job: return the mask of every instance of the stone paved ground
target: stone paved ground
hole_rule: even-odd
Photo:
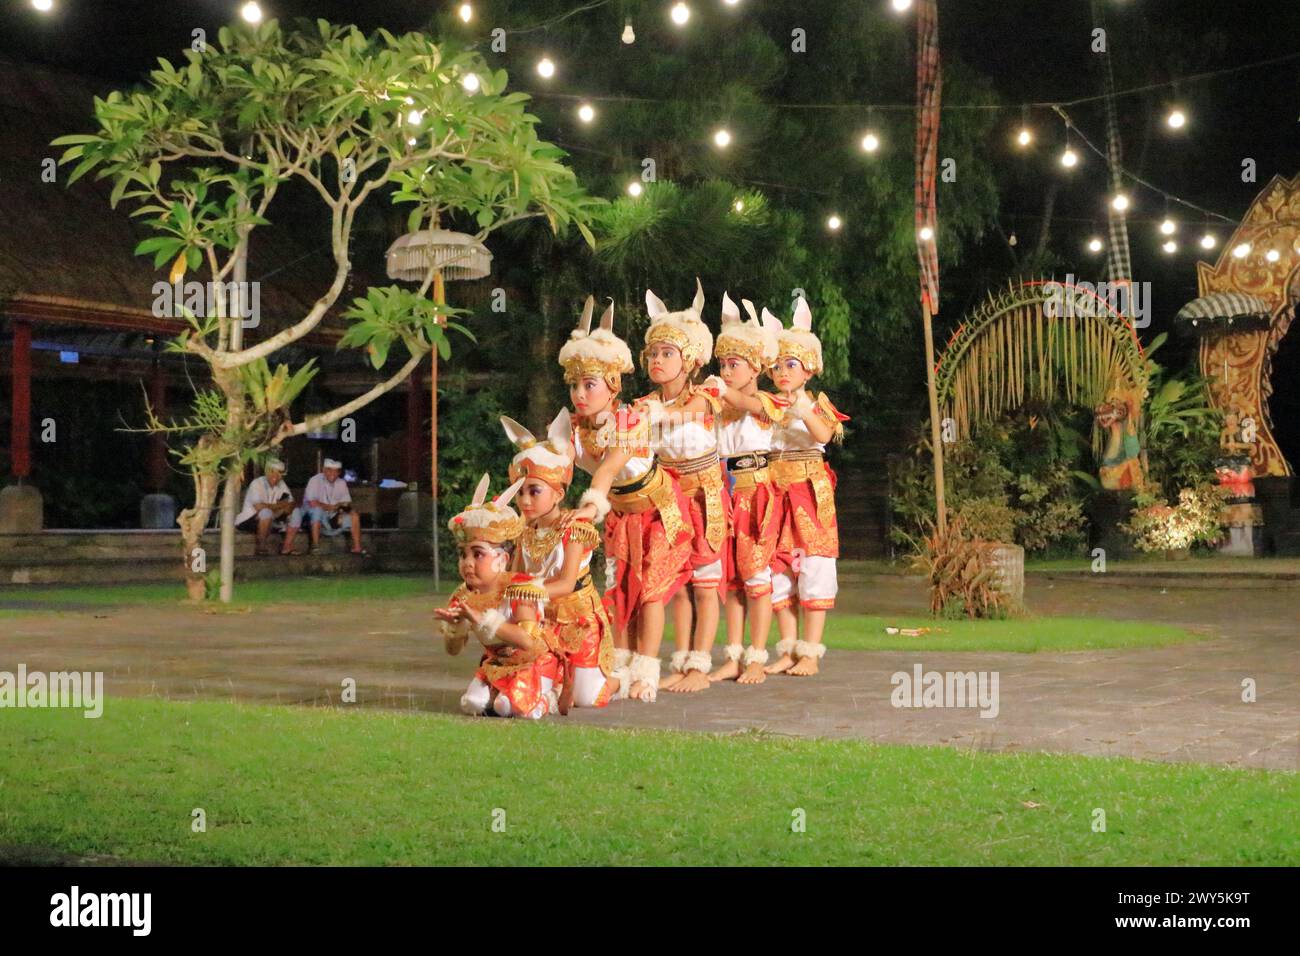
[[[1025,654],[914,651],[900,652],[830,651],[817,678],[774,677],[758,688],[725,683],[697,696],[661,693],[658,704],[620,702],[603,711],[574,711],[567,719],[576,724],[721,732],[756,730],[780,734],[865,738],[879,742],[946,745],[983,750],[1041,750],[1300,771],[1300,587],[1288,582],[1269,588],[1159,588],[1034,576],[1027,583],[1027,601],[1040,614],[1096,615],[1171,622],[1216,635],[1214,639],[1157,649]],[[430,638],[428,602],[415,599],[336,606],[271,605],[249,613],[202,613],[171,607],[131,608],[0,618],[0,670],[104,670],[108,694],[224,698],[290,703],[337,702],[344,678],[355,678],[360,705],[452,712],[475,664],[471,657],[447,658]],[[1001,708],[996,718],[982,718],[976,709],[899,709],[890,705],[891,675],[920,663],[926,671],[998,671]],[[881,576],[862,579],[842,595],[846,609],[881,614],[919,613],[924,599],[920,586],[909,579]],[[1257,702],[1242,703],[1242,679],[1257,683]]]

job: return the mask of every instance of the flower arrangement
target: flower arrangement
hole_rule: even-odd
[[[1145,494],[1138,494],[1136,508],[1128,522],[1120,526],[1132,536],[1136,547],[1143,552],[1164,552],[1185,550],[1198,543],[1214,544],[1221,540],[1223,533],[1221,513],[1225,498],[1223,489],[1217,485],[1208,483],[1180,489],[1178,505],[1170,506],[1165,499]]]

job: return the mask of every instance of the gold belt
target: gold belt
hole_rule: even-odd
[[[771,483],[771,473],[768,467],[758,468],[731,472],[734,489],[738,490],[751,488]]]
[[[672,543],[689,530],[682,517],[669,475],[655,463],[646,475],[625,483],[621,486],[615,485],[611,487],[609,496],[612,510],[619,514],[637,514],[657,509],[664,525],[668,541]]]
[[[694,459],[677,461],[663,460],[664,466],[673,470],[683,493],[691,497],[698,491],[703,490],[706,517],[705,538],[713,552],[721,548],[726,536],[726,519],[722,493],[724,485],[719,459],[716,453]]]
[[[773,480],[778,489],[785,491],[793,485],[806,480],[811,484],[816,502],[818,519],[823,528],[829,528],[835,521],[834,491],[821,453],[793,452],[783,453],[769,464]],[[786,454],[799,456],[787,459]]]

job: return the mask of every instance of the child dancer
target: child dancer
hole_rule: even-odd
[[[697,386],[691,379],[712,358],[713,338],[700,316],[705,302],[699,279],[691,308],[672,313],[652,291],[645,292],[650,322],[641,361],[657,389],[648,398],[658,419],[657,460],[675,479],[689,503],[688,519],[693,529],[691,565],[695,615],[693,632],[689,627],[689,613],[674,614],[677,650],[672,657],[673,673],[660,684],[661,689],[687,693],[708,689],[711,654],[719,619],[719,590],[723,577],[723,553],[730,513],[730,502],[719,457],[715,418],[722,408],[720,379]]]
[[[845,417],[837,411],[823,392],[813,399],[805,389],[809,381],[823,370],[821,341],[811,332],[811,313],[803,297],[798,298],[791,328],[780,332],[777,361],[772,374],[777,389],[791,405],[774,431],[770,469],[773,481],[782,498],[782,524],[771,596],[781,636],[776,648],[781,657],[765,669],[770,674],[786,672],[796,676],[815,675],[826,648],[822,641],[826,612],[833,607],[837,591],[838,534],[834,499],[835,475],[823,458],[826,442],[842,440]],[[803,611],[803,638],[799,640],[796,608]]]
[[[724,664],[709,676],[710,681],[735,680],[742,684],[762,684],[769,656],[766,646],[772,613],[772,561],[775,556],[781,522],[780,499],[771,482],[768,463],[774,425],[781,420],[786,402],[757,388],[760,374],[769,370],[777,358],[780,321],[764,308],[761,323],[750,300],[742,300],[751,320],[742,323],[735,303],[724,293],[722,309],[722,325],[715,347],[727,404],[718,422],[719,451],[726,464],[732,507],[730,532],[723,556],[727,638]],[[747,607],[752,646],[742,647]]]
[[[490,477],[484,474],[469,507],[451,519],[448,526],[457,540],[463,584],[454,592],[447,608],[435,609],[448,654],[458,654],[471,636],[482,642],[485,650],[477,673],[459,702],[463,713],[477,716],[491,712],[500,716],[537,719],[558,709],[555,687],[559,664],[549,648],[540,620],[546,591],[528,582],[526,575],[515,581],[507,570],[511,546],[522,530],[523,520],[507,505],[523,483],[519,480],[490,503],[485,503]]]
[[[606,308],[597,331],[590,331],[594,300],[589,296],[579,325],[559,354],[576,416],[573,439],[577,466],[592,474],[591,486],[579,501],[578,518],[605,520],[606,596],[614,608],[615,642],[614,676],[627,666],[631,698],[649,702],[656,700],[660,674],[659,652],[664,626],[664,606],[690,577],[691,533],[688,505],[673,477],[655,462],[648,406],[620,404],[621,375],[634,371],[629,347],[612,332],[613,306]]]
[[[560,713],[567,713],[570,702],[581,707],[604,707],[612,697],[626,694],[626,682],[613,677],[614,648],[610,620],[592,580],[590,564],[601,534],[589,521],[567,519],[571,513],[561,506],[573,474],[572,424],[568,410],[564,409],[553,419],[544,442],[539,442],[528,429],[506,416],[501,418],[502,427],[518,450],[509,468],[510,479],[524,482],[516,498],[526,523],[515,551],[514,568],[527,574],[548,593],[549,605],[545,623],[564,666],[563,685],[559,700]]]

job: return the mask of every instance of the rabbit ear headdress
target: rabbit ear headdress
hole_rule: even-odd
[[[645,345],[646,349],[656,344],[669,344],[679,349],[685,365],[701,367],[710,361],[713,351],[713,337],[701,317],[705,302],[702,287],[697,276],[697,290],[690,308],[676,312],[669,311],[665,304],[651,291],[647,290],[645,300],[651,323],[645,335]]]
[[[524,482],[522,478],[516,481],[508,488],[489,502],[487,498],[490,478],[485,472],[480,481],[470,505],[463,511],[451,519],[448,524],[458,544],[480,541],[496,546],[516,540],[522,531],[525,521],[508,505]]]
[[[822,343],[811,331],[812,314],[804,298],[800,296],[797,300],[791,327],[780,332],[779,339],[779,358],[791,357],[799,360],[806,370],[813,375],[821,374],[823,367]]]
[[[590,331],[594,309],[594,297],[588,296],[579,323],[559,352],[558,361],[563,368],[565,381],[572,385],[588,377],[602,378],[612,391],[617,392],[621,385],[621,375],[634,371],[630,349],[624,341],[613,333],[613,303],[612,299],[602,315],[598,329]]]
[[[501,423],[507,436],[519,451],[514,457],[509,468],[509,476],[512,481],[534,478],[542,481],[563,495],[573,479],[573,442],[571,418],[567,409],[562,409],[550,425],[545,440],[540,443],[528,429],[510,418],[502,416]]]
[[[722,312],[722,328],[717,339],[715,354],[719,360],[729,357],[738,357],[746,361],[757,373],[767,369],[775,362],[777,355],[777,330],[781,324],[764,309],[764,321],[760,320],[751,301],[743,298],[742,302],[750,318],[741,323],[738,309],[728,295],[724,293]],[[776,322],[775,329],[769,322]]]

